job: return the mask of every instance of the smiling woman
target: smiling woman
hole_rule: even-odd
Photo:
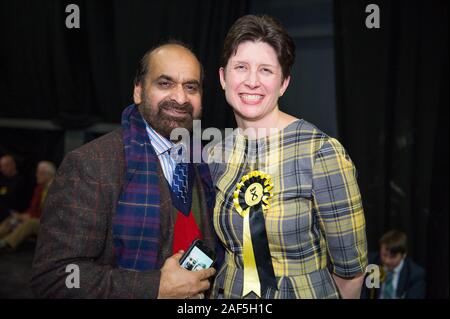
[[[219,72],[221,84],[228,102],[232,106],[238,126],[242,128],[276,128],[281,129],[296,119],[283,112],[279,112],[278,98],[283,95],[289,85],[291,69],[295,59],[295,44],[293,40],[275,20],[266,16],[259,20],[256,16],[249,15],[238,20],[229,31],[224,44]],[[261,25],[260,21],[265,21],[265,25]]]
[[[211,158],[222,150],[229,154],[230,161],[212,163],[210,167],[217,194],[214,215],[214,227],[226,250],[225,261],[216,278],[213,290],[213,298],[358,298],[367,262],[367,253],[364,215],[354,165],[342,145],[335,139],[328,136],[310,123],[280,111],[278,101],[289,86],[291,69],[295,58],[295,44],[282,26],[271,17],[248,15],[237,20],[226,36],[219,75],[227,101],[233,109],[237,124],[247,135],[238,130],[212,149]]]
[[[227,100],[234,110],[237,122],[240,127],[250,127],[254,126],[254,122],[266,122],[277,116],[278,110],[278,99],[285,91],[289,84],[290,76],[283,79],[281,66],[278,62],[275,50],[268,44],[264,42],[258,42],[246,41],[239,45],[234,56],[230,58],[226,67],[220,68],[220,76],[222,87],[226,89],[226,96]],[[247,122],[253,122],[252,125]]]

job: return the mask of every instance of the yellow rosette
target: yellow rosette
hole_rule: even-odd
[[[266,294],[268,288],[276,289],[276,280],[274,274],[265,226],[264,211],[270,208],[269,201],[273,195],[272,191],[273,184],[269,175],[260,171],[253,171],[242,177],[241,181],[236,185],[236,189],[234,193],[234,205],[237,211],[243,218],[243,251],[244,273],[243,295],[244,297],[253,291],[259,297]]]

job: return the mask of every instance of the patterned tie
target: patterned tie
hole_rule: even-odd
[[[387,275],[386,281],[384,285],[384,299],[393,299],[395,298],[394,294],[393,283],[393,271],[389,271]]]
[[[173,176],[172,185],[172,190],[175,195],[179,199],[185,204],[187,203],[188,199],[188,163],[178,163],[175,168]]]

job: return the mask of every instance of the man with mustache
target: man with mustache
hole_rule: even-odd
[[[122,112],[122,127],[68,154],[61,165],[56,178],[49,192],[42,219],[42,225],[33,266],[32,289],[37,297],[76,298],[201,298],[210,285],[209,280],[216,271],[211,268],[194,272],[181,268],[179,264],[180,257],[194,239],[201,238],[213,250],[216,243],[211,221],[214,202],[214,192],[207,165],[200,163],[178,163],[171,154],[176,147],[170,139],[171,130],[178,128],[192,129],[192,120],[200,118],[203,73],[202,66],[194,54],[184,44],[171,42],[148,51],[140,61],[136,75],[133,98],[135,103]],[[67,284],[73,277],[70,269],[79,269],[79,288]]]

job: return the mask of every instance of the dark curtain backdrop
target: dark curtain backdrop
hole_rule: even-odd
[[[129,0],[97,1],[26,0],[6,1],[0,1],[0,39],[2,48],[0,52],[0,117],[44,119],[54,120],[65,128],[81,128],[98,121],[119,123],[121,111],[132,102],[133,79],[138,61],[145,51],[162,40],[175,38],[190,44],[203,63],[206,70],[203,127],[213,126],[222,127],[233,125],[234,117],[226,103],[220,88],[218,75],[219,57],[226,32],[234,21],[247,11],[248,1],[229,0],[217,1],[202,0],[180,1],[169,0],[161,1]],[[81,29],[67,29],[65,25],[66,14],[65,9],[69,3],[77,4],[81,12]]]
[[[388,229],[396,228],[406,231],[409,237],[410,255],[427,269],[429,297],[448,297],[448,11],[448,1],[374,0],[335,0],[337,106],[340,138],[357,166],[366,215],[370,250],[377,250],[377,239]],[[203,128],[211,126],[222,128],[234,126],[234,117],[223,96],[217,73],[223,40],[229,27],[240,16],[247,13],[250,1],[226,0],[216,1],[204,0],[176,1],[114,0],[110,1],[88,0],[67,1],[57,0],[0,0],[0,118],[21,118],[54,120],[65,128],[82,128],[98,121],[119,123],[121,111],[132,102],[133,78],[138,60],[148,48],[169,37],[177,38],[191,44],[206,68],[204,103]],[[11,152],[18,156],[22,168],[32,176],[38,160],[51,159],[59,164],[64,151],[64,131],[36,131],[0,128],[0,153]],[[379,4],[381,11],[381,29],[365,28],[365,7],[371,3]],[[65,8],[70,3],[78,4],[81,10],[81,29],[67,29]]]
[[[393,228],[405,231],[409,238],[409,252],[413,259],[426,268],[428,276],[428,297],[448,297],[448,211],[448,1],[419,1],[403,0],[381,1],[339,0],[335,2],[337,94],[340,136],[357,166],[360,186],[365,208],[370,250],[376,250],[379,237],[386,231]],[[381,29],[366,29],[365,24],[365,8],[370,2],[380,6]]]

